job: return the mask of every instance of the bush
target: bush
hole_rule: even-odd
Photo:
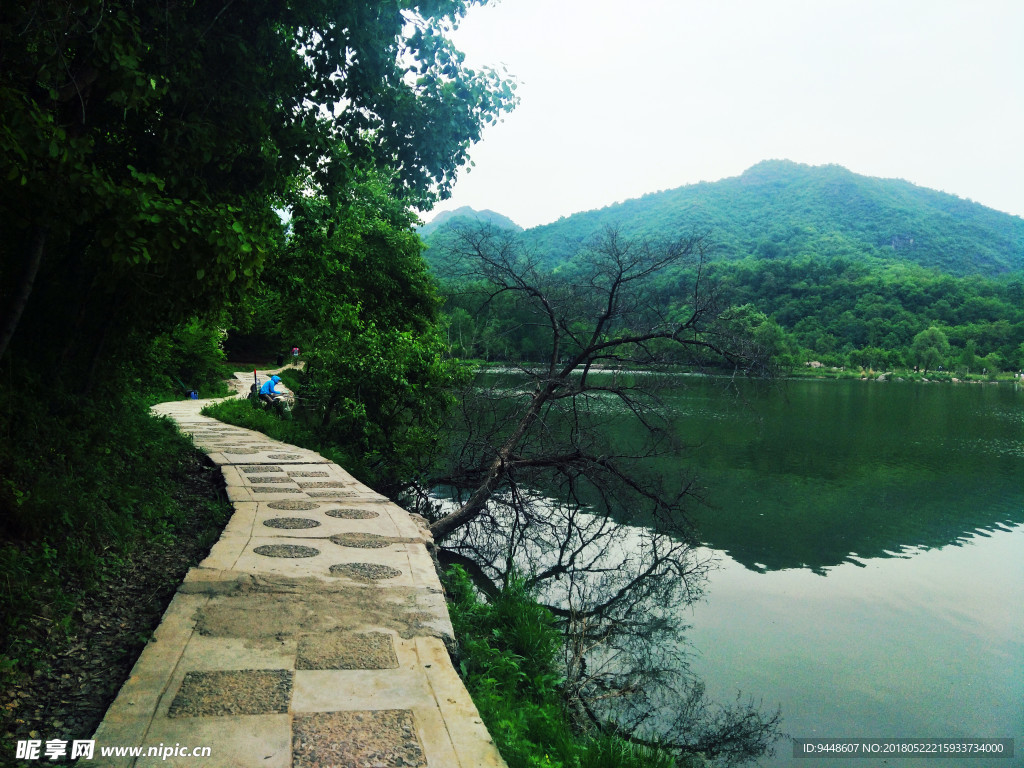
[[[229,393],[222,380],[229,377],[222,346],[225,334],[216,322],[192,319],[167,332],[155,337],[147,349],[136,359],[127,361],[137,391],[145,394],[148,402],[152,403],[187,397],[190,390],[196,390],[201,397],[225,395]]]

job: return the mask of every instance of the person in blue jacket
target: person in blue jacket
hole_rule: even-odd
[[[269,404],[274,405],[283,397],[285,393],[276,391],[275,385],[282,380],[279,376],[275,375],[263,383],[259,391],[259,398]]]

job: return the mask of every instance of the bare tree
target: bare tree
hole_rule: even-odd
[[[729,353],[716,339],[717,306],[715,293],[704,279],[704,241],[697,235],[660,243],[625,238],[617,230],[606,230],[559,275],[540,268],[536,260],[523,253],[514,233],[485,226],[454,229],[447,246],[455,274],[486,292],[483,304],[509,294],[547,337],[549,352],[544,365],[521,369],[532,385],[521,393],[512,412],[504,414],[477,446],[477,455],[461,457],[459,482],[453,477],[447,480],[463,488],[473,485],[474,490],[461,505],[430,525],[435,539],[442,541],[481,514],[491,498],[520,473],[537,467],[571,467],[580,472],[597,471],[628,481],[604,450],[588,451],[579,443],[567,451],[547,453],[524,449],[546,433],[546,423],[560,414],[576,418],[602,397],[612,397],[655,435],[660,429],[652,421],[647,389],[608,379],[607,371],[621,371],[640,366],[646,371],[672,360],[677,362],[696,350],[728,359]],[[687,301],[669,310],[656,300],[661,289],[658,279],[686,265],[695,276],[686,294]],[[648,496],[659,507],[661,498]]]
[[[732,315],[720,313],[713,288],[704,280],[704,243],[698,236],[660,243],[624,237],[607,229],[569,263],[552,272],[523,251],[515,233],[474,225],[454,230],[446,243],[447,280],[479,294],[473,304],[484,309],[499,302],[519,320],[513,332],[542,338],[546,354],[542,365],[517,365],[514,377],[498,377],[487,387],[479,379],[464,391],[459,402],[462,428],[446,471],[432,479],[431,488],[446,487],[448,502],[424,506],[443,563],[460,563],[483,591],[493,595],[512,574],[524,574],[527,583],[558,618],[565,632],[565,694],[582,728],[617,726],[632,739],[652,738],[681,752],[698,752],[736,762],[764,753],[777,736],[778,715],[764,715],[753,703],[717,709],[706,701],[701,683],[688,674],[680,608],[699,597],[710,562],[700,552],[685,507],[701,494],[693,479],[680,471],[667,475],[651,470],[652,459],[680,452],[658,390],[675,382],[658,373],[663,366],[712,358],[734,365],[747,364],[751,346],[738,344]],[[674,707],[650,708],[666,696],[677,701]],[[674,712],[673,718],[652,719],[652,712]],[[609,424],[620,437],[609,443]]]

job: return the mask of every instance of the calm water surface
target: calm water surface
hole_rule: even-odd
[[[1015,737],[1017,756],[1011,760],[939,760],[938,765],[1024,766],[1024,391],[1008,386],[882,383],[851,381],[793,381],[772,389],[746,385],[737,393],[712,380],[696,380],[672,396],[682,430],[702,447],[663,466],[666,472],[693,466],[707,487],[709,507],[696,513],[704,542],[718,557],[720,568],[711,574],[706,600],[685,611],[695,655],[693,667],[721,701],[732,701],[737,690],[783,710],[785,732],[794,737]],[[770,766],[923,766],[937,761],[907,760],[793,759],[790,743],[782,741]]]

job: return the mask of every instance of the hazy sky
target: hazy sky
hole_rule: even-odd
[[[813,165],[835,163],[865,175],[898,178],[955,194],[1016,215],[1024,215],[1024,0],[588,0],[492,0],[493,4],[472,10],[454,36],[471,65],[505,66],[519,83],[520,106],[497,125],[488,127],[471,154],[477,167],[462,171],[452,198],[424,217],[462,205],[495,210],[528,227],[654,191],[734,176],[763,159],[783,158]]]

